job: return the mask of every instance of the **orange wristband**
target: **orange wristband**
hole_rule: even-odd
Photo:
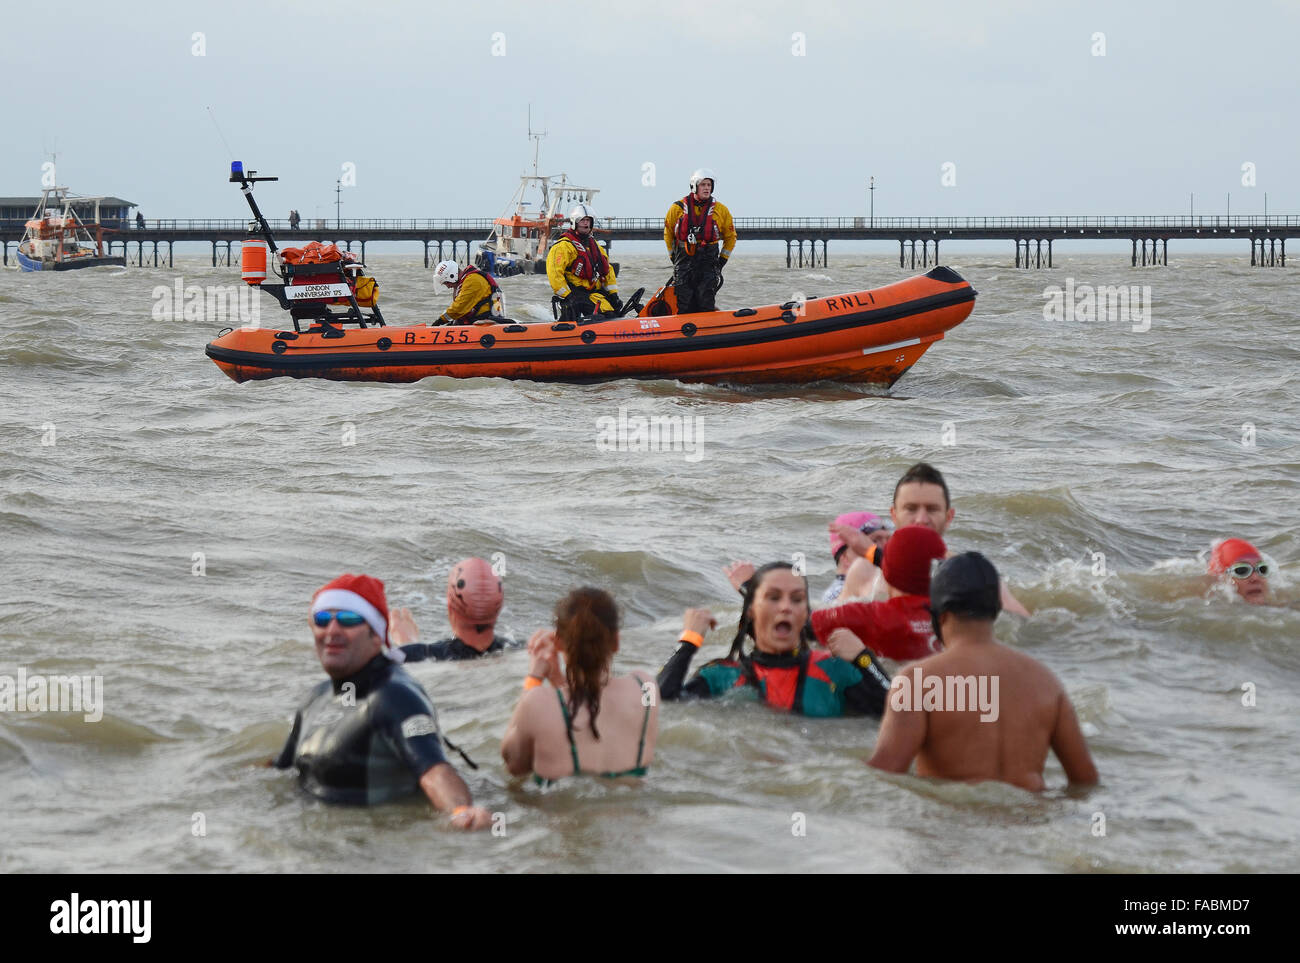
[[[689,630],[684,630],[680,636],[679,641],[688,642],[697,648],[701,647],[704,640],[702,635],[696,632]]]
[[[523,685],[524,690],[530,690],[543,684],[543,680],[531,675],[525,678]]]
[[[470,809],[471,807],[468,805],[459,805],[453,809],[451,814],[451,818],[455,818],[457,816],[461,813]]]

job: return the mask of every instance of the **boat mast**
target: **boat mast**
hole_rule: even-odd
[[[540,187],[542,192],[542,202],[541,207],[544,212],[549,208],[549,195],[547,179],[540,176],[539,169],[539,161],[541,140],[547,135],[547,131],[534,131],[531,124],[531,102],[528,107],[528,135],[534,144],[533,179]]]

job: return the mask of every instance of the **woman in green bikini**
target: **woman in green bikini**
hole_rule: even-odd
[[[590,587],[575,590],[556,605],[554,630],[538,630],[527,645],[532,660],[522,696],[511,719],[501,749],[507,770],[513,775],[532,773],[539,782],[549,782],[572,774],[614,778],[644,776],[654,754],[658,719],[658,692],[653,679],[636,673],[613,679],[612,660],[619,647],[617,607],[609,593]]]

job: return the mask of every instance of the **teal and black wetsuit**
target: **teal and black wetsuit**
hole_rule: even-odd
[[[419,779],[432,767],[446,761],[432,703],[420,685],[398,665],[380,653],[352,677],[340,681],[326,680],[316,687],[297,714],[291,734],[274,766],[282,769],[297,766],[302,787],[324,801],[359,804],[379,803],[419,792]]]
[[[835,717],[843,715],[864,715],[878,718],[882,715],[890,684],[889,677],[873,660],[866,650],[852,663],[843,661],[824,651],[810,651],[804,644],[794,653],[778,655],[755,651],[739,660],[719,659],[708,662],[687,682],[683,683],[697,647],[684,640],[661,670],[657,680],[662,699],[673,700],[683,696],[714,697],[736,691],[747,692],[772,706],[813,717]]]
[[[513,639],[494,635],[492,643],[481,652],[465,643],[456,636],[433,643],[411,643],[399,647],[405,655],[405,662],[415,662],[427,660],[452,661],[478,658],[485,655],[498,653],[508,648],[520,647],[522,643]]]

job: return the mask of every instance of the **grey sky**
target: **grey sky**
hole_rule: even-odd
[[[876,215],[1187,213],[1192,191],[1198,213],[1222,213],[1230,191],[1233,213],[1270,212],[1300,212],[1293,170],[1299,153],[1293,47],[1300,30],[1299,4],[940,2],[883,5],[765,0],[700,4],[677,0],[634,2],[233,2],[217,4],[80,2],[7,5],[3,65],[7,84],[0,194],[37,194],[44,150],[57,146],[59,181],[81,194],[110,193],[138,202],[147,217],[241,217],[245,208],[224,179],[230,157],[208,115],[209,105],[238,159],[283,181],[258,189],[269,214],[333,215],[334,184],[345,162],[355,163],[357,185],[344,191],[343,216],[495,216],[530,163],[526,105],[547,131],[542,168],[603,189],[596,207],[605,216],[660,216],[701,164],[717,171],[717,194],[738,216],[863,214],[868,175],[877,176]],[[656,185],[642,186],[645,163],[655,164]],[[1256,186],[1241,183],[1246,162],[1255,164]],[[955,164],[955,187],[940,182],[947,162]],[[1094,56],[1096,32],[1104,32],[1105,56]],[[194,33],[203,32],[204,56],[194,56]]]

